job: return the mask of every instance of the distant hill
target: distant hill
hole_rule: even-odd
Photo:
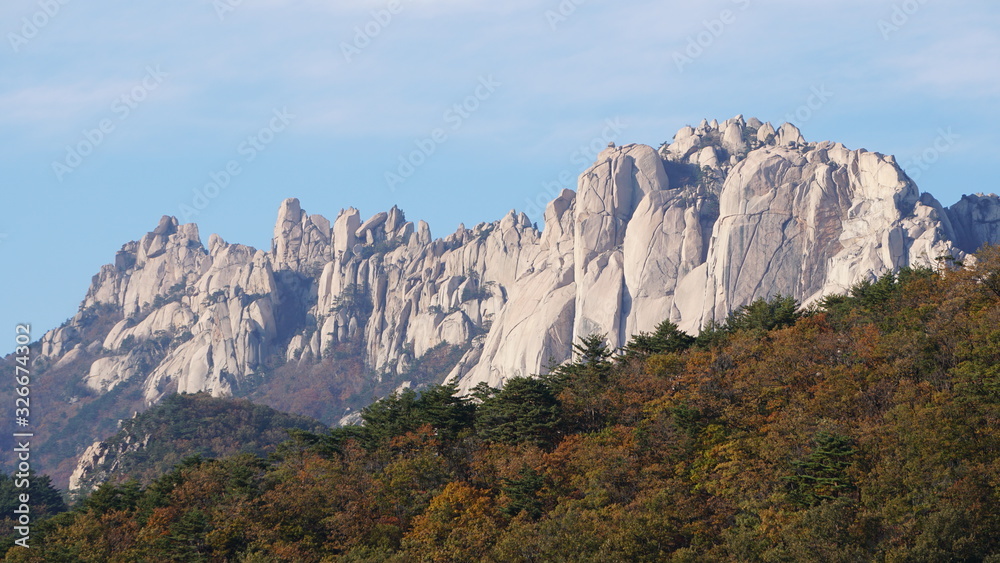
[[[288,429],[296,429],[315,432],[327,428],[322,423],[306,417],[286,414],[244,399],[214,398],[204,393],[172,395],[146,412],[122,423],[121,430],[111,437],[90,447],[83,455],[71,479],[72,488],[85,492],[104,482],[119,482],[133,478],[145,484],[166,473],[183,460],[192,456],[214,458],[243,453],[264,456],[274,451],[275,447],[288,439]]]

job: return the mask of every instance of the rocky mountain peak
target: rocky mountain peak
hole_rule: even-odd
[[[332,229],[329,221],[321,215],[309,215],[302,210],[299,200],[295,198],[290,198],[283,201],[280,206],[274,230],[271,253],[274,264],[277,269],[301,270],[306,269],[314,272],[319,269],[332,258]]]
[[[920,191],[892,157],[831,142],[806,142],[798,128],[739,117],[680,128],[671,142],[656,149],[642,144],[609,145],[580,176],[576,192],[564,190],[545,207],[545,230],[540,233],[525,214],[512,210],[496,221],[465,227],[436,240],[426,222],[411,223],[397,206],[364,218],[356,208],[341,209],[333,222],[305,212],[295,198],[280,202],[271,248],[265,252],[210,236],[207,250],[199,240],[197,226],[164,216],[154,230],[126,246],[96,275],[77,316],[42,338],[43,362],[86,365],[83,384],[100,395],[133,378],[141,379],[144,398],[149,404],[174,391],[206,391],[223,396],[249,387],[274,365],[314,366],[348,350],[361,355],[374,380],[404,379],[433,351],[447,345],[457,350],[449,377],[466,390],[483,381],[495,386],[514,376],[535,374],[572,356],[572,343],[585,334],[602,334],[613,347],[669,318],[690,333],[756,299],[781,293],[807,303],[901,266],[936,265],[940,256],[960,258],[983,244],[1000,242],[1000,200],[993,194],[967,196],[949,209]],[[108,318],[108,328],[91,335],[85,321],[101,313]]]

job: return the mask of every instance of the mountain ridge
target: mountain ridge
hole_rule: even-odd
[[[124,246],[94,278],[77,316],[41,337],[38,361],[42,369],[65,369],[78,394],[103,397],[124,384],[146,407],[177,391],[220,396],[247,393],[280,368],[303,370],[355,354],[375,381],[406,387],[430,382],[404,379],[428,352],[449,344],[461,353],[451,366],[438,365],[465,392],[481,382],[498,386],[511,377],[536,374],[571,358],[573,341],[593,333],[603,334],[613,349],[668,318],[690,333],[756,299],[782,293],[807,303],[904,266],[934,266],[941,260],[960,260],[983,244],[1000,242],[1000,198],[994,195],[965,196],[949,209],[918,189],[892,157],[831,142],[806,142],[794,124],[773,125],[741,117],[684,127],[663,147],[610,144],[580,176],[577,192],[565,190],[545,207],[545,228],[540,232],[524,213],[508,212],[504,217],[434,239],[426,222],[411,223],[397,206],[364,220],[356,208],[342,209],[334,220],[306,213],[296,198],[281,202],[270,251],[229,243],[213,233],[203,245],[197,226],[165,215],[154,230]],[[98,335],[86,327],[96,319],[112,327]],[[331,413],[350,391],[331,394]],[[53,401],[71,401],[76,397],[63,391]]]

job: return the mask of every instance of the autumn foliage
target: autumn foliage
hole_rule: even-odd
[[[667,324],[634,340],[622,353],[611,354],[596,336],[580,342],[578,360],[537,379],[508,381],[502,390],[481,387],[465,398],[445,386],[393,396],[365,410],[365,425],[321,433],[299,432],[267,459],[246,455],[184,463],[143,488],[136,484],[106,485],[72,510],[40,523],[34,548],[8,551],[9,561],[919,561],[1000,561],[1000,291],[996,290],[1000,253],[988,248],[971,267],[944,271],[908,270],[886,275],[797,313],[782,297],[745,307],[702,339],[690,339]]]

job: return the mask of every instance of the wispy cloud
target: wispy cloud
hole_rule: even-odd
[[[122,81],[112,81],[103,83],[85,82],[78,82],[71,84],[39,84],[0,93],[0,123],[11,125],[41,125],[47,122],[55,123],[78,120],[82,117],[107,109],[114,97],[127,89],[129,83]]]
[[[968,29],[961,34],[915,46],[913,51],[887,59],[887,64],[898,69],[898,85],[916,91],[931,93],[939,97],[952,99],[961,98],[995,99],[1000,92],[1000,73],[996,72],[1000,65],[1000,39],[994,30]]]

